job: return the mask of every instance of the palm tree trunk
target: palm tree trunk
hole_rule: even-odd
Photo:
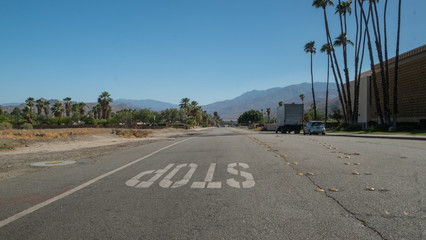
[[[383,115],[381,110],[381,106],[379,94],[377,81],[375,67],[373,53],[371,41],[371,39],[368,28],[368,21],[365,15],[365,13],[363,9],[361,11],[364,21],[366,28],[367,40],[370,58],[370,65],[372,73],[373,82],[375,97],[376,105],[376,109],[378,117],[379,124],[380,124],[384,123],[383,119]],[[371,5],[370,3],[369,17],[370,17]],[[358,1],[361,6],[361,0],[358,0]]]
[[[329,54],[327,55],[328,59],[327,76],[327,80],[326,93],[326,97],[325,114],[325,123],[327,123],[328,115],[328,101],[329,85],[329,75],[330,65],[329,67],[330,63],[330,56]]]
[[[375,1],[374,1],[370,2],[370,9],[372,16],[372,22],[375,38],[376,48],[380,65],[381,72],[380,70],[380,72],[382,81],[383,101],[384,115],[384,119],[386,124],[390,124],[389,103],[389,87],[388,80],[385,75],[385,70],[383,58],[383,54],[382,45],[379,26],[377,9]],[[373,2],[374,4],[375,10],[376,20],[375,20],[374,14],[371,6]],[[377,20],[377,25],[376,27],[376,22]]]
[[[341,102],[342,106],[342,110],[344,115],[345,122],[348,122],[348,117],[346,113],[346,109],[348,105],[347,102],[346,94],[344,90],[344,87],[341,74],[336,55],[334,50],[333,43],[331,39],[330,34],[327,17],[325,8],[323,8],[323,11],[325,23],[327,42],[330,46],[332,50],[332,66],[335,77],[336,82],[336,85],[339,86],[338,80],[340,80],[340,85],[341,91],[339,91],[339,98]],[[335,71],[338,74],[336,75]],[[334,63],[333,65],[333,61],[334,59]],[[335,63],[335,67],[333,67],[334,65]],[[338,78],[336,78],[336,76],[338,76]]]
[[[313,101],[314,115],[314,119],[317,120],[317,118],[316,104],[315,97],[314,87],[313,72],[313,55],[311,51],[311,74],[312,90]]]
[[[398,84],[398,78],[399,50],[400,35],[401,15],[401,0],[399,0],[398,13],[398,27],[397,34],[396,53],[395,65],[394,78],[394,82],[393,111],[393,129],[396,130],[397,128],[397,123],[398,107],[397,100],[398,100],[397,96]]]

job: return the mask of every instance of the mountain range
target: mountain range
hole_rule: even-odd
[[[264,90],[253,90],[245,93],[233,99],[217,102],[202,106],[204,110],[211,114],[218,112],[219,116],[224,120],[237,120],[240,115],[244,112],[252,109],[266,112],[266,108],[271,108],[271,118],[275,114],[278,102],[282,101],[285,103],[302,103],[299,95],[304,94],[305,111],[309,109],[312,103],[312,92],[310,83],[302,83],[300,84],[292,85],[285,87],[277,87]],[[142,100],[117,99],[111,104],[113,112],[128,108],[135,109],[140,109],[147,108],[157,112],[168,108],[178,108],[179,106],[175,104],[148,99]],[[326,83],[320,82],[314,83],[316,103],[318,109],[324,109],[326,94]],[[339,106],[337,89],[335,84],[329,83],[329,95],[330,109],[334,106]],[[14,107],[24,107],[25,104],[14,103],[12,104],[2,104],[3,111],[11,112]],[[97,103],[87,103],[87,106],[90,110]],[[49,100],[52,104],[59,100]]]

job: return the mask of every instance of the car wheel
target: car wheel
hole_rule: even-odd
[[[312,135],[312,132],[309,132],[309,135]]]
[[[325,132],[322,132],[322,135],[325,135]]]

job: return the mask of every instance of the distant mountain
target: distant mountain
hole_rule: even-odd
[[[138,109],[148,108],[154,111],[160,111],[169,108],[176,108],[179,106],[170,103],[153,100],[149,99],[143,100],[134,100],[122,99],[118,99],[114,101],[112,105],[125,105]]]
[[[305,111],[310,108],[312,101],[312,92],[310,83],[302,83],[300,84],[279,88],[280,87],[263,90],[255,90],[245,93],[240,96],[233,99],[217,102],[203,106],[204,110],[211,114],[216,111],[220,115],[223,120],[237,120],[242,113],[251,109],[257,110],[265,112],[268,107],[271,108],[271,118],[275,114],[278,102],[282,101],[285,103],[301,103],[300,94],[305,94],[304,104],[305,102]],[[319,82],[314,84],[315,94],[318,109],[323,109],[325,105],[326,89],[326,83]],[[339,105],[339,102],[332,99],[338,97],[337,89],[335,84],[329,83],[329,101]]]

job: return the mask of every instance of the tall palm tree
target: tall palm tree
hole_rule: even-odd
[[[50,104],[50,102],[48,101],[44,101],[43,104],[43,109],[46,116],[49,116]]]
[[[379,93],[375,67],[373,51],[372,47],[371,40],[370,32],[368,27],[366,27],[365,31],[366,32],[367,42],[369,52],[370,60],[370,66],[372,73],[371,75],[373,80],[373,87],[375,98],[376,109],[378,117],[378,122],[383,125],[384,121],[383,114],[381,108],[381,103]],[[368,13],[368,17],[367,17],[363,8],[361,6],[361,15],[364,21],[365,25],[366,26],[368,26],[372,6],[370,1]],[[362,6],[363,1],[365,0],[357,0],[359,5]]]
[[[51,107],[52,113],[53,113],[55,117],[62,117],[62,115],[64,111],[64,107],[62,103],[63,102],[57,101],[59,102],[56,102],[52,108]]]
[[[350,123],[353,123],[354,118],[353,118],[351,93],[350,88],[350,82],[348,66],[347,53],[347,44],[350,43],[347,37],[347,23],[346,18],[347,14],[351,15],[351,6],[352,0],[342,2],[339,0],[339,4],[336,8],[336,13],[339,13],[341,29],[341,34],[335,40],[340,42],[340,46],[342,46],[343,54],[344,66],[344,70],[346,85],[346,90],[347,100],[346,98],[347,105],[346,107],[348,119]],[[343,21],[341,20],[343,16]],[[336,41],[335,43],[336,46]]]
[[[284,104],[283,100],[282,102],[281,100],[278,104],[279,106],[283,106]]]
[[[102,117],[103,119],[107,119],[108,115],[108,112],[110,108],[109,104],[113,102],[113,100],[108,92],[105,91],[100,94],[102,95],[99,95],[98,102],[100,105],[102,109]]]
[[[389,82],[386,75],[386,70],[384,65],[382,45],[381,36],[381,32],[379,23],[379,19],[376,2],[379,0],[369,0],[369,13],[371,13],[371,21],[373,28],[373,32],[374,34],[377,53],[377,56],[379,60],[379,65],[381,70],[380,73],[382,82],[383,100],[383,106],[384,124],[390,124],[389,100]]]
[[[394,81],[393,110],[393,129],[396,130],[397,128],[397,124],[398,106],[397,102],[398,98],[397,99],[398,81],[398,75],[399,53],[400,35],[401,15],[401,0],[399,0],[398,7],[398,22],[397,33],[396,52],[394,72]]]
[[[44,101],[45,100],[39,99],[34,102],[36,102],[37,114],[37,115],[41,115],[43,107]]]
[[[331,38],[330,33],[327,16],[327,13],[326,8],[329,6],[334,6],[334,2],[331,0],[313,0],[312,6],[316,8],[322,8],[323,10],[324,22],[325,26],[327,43],[329,44],[332,50],[332,67],[333,73],[335,77],[337,87],[338,85],[339,87],[339,81],[343,89],[343,84],[343,83],[339,65],[338,62],[333,46],[333,42]],[[345,91],[342,89],[342,91],[338,93],[340,94],[339,99],[341,102],[342,107],[344,111],[343,111],[345,122],[346,122],[348,117],[347,117],[345,109],[345,106],[347,106],[347,100]]]
[[[304,49],[305,53],[310,53],[311,61],[310,67],[311,73],[312,92],[313,101],[314,117],[315,121],[317,118],[316,104],[314,88],[313,71],[313,60],[312,62],[313,54],[317,53],[316,52],[315,43],[315,41],[310,41],[305,44]]]
[[[327,69],[327,79],[326,92],[326,96],[325,113],[325,123],[327,123],[328,113],[328,102],[329,84],[329,77],[330,65],[331,49],[329,44],[327,43],[323,45],[320,50],[321,53],[326,53],[327,55],[327,64],[328,62]]]
[[[69,97],[67,97],[62,100],[65,101],[65,105],[66,115],[68,117],[70,117],[71,111],[71,98]]]

